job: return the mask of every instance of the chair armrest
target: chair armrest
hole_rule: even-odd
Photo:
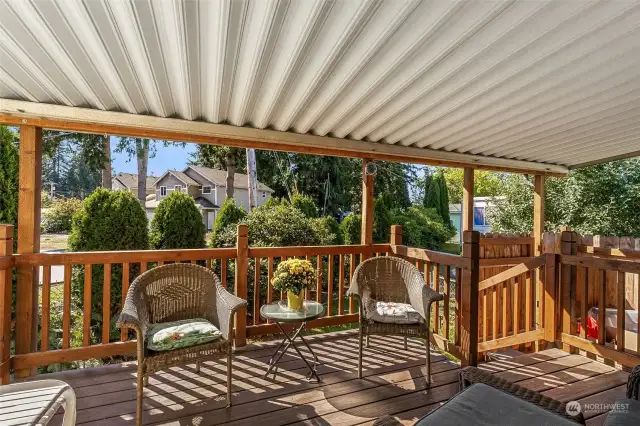
[[[628,378],[627,390],[626,397],[630,399],[640,400],[640,365],[636,365],[633,369]]]
[[[563,418],[585,425],[585,421],[582,412],[575,416],[569,415],[566,410],[566,405],[562,402],[553,399],[535,391],[513,383],[487,372],[474,367],[467,367],[459,371],[460,389],[464,389],[476,383],[482,383],[504,392],[535,405]]]
[[[240,309],[247,306],[247,301],[238,297],[237,297],[229,292],[220,285],[215,286],[217,290],[216,299],[216,313],[221,332],[224,339],[228,340],[232,333],[233,319],[233,315]]]
[[[142,336],[145,336],[149,325],[149,315],[147,301],[136,279],[129,288],[124,305],[123,309],[116,323],[117,327],[121,328],[133,329]]]
[[[431,304],[437,301],[442,301],[445,297],[427,285],[422,276],[418,275],[408,282],[407,283],[407,289],[410,303],[415,310],[429,323]]]

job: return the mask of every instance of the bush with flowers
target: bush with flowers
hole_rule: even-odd
[[[311,263],[307,260],[295,259],[290,259],[280,263],[277,268],[272,280],[273,288],[278,291],[298,293],[305,289],[315,281],[315,271]]]

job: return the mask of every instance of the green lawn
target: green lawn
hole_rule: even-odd
[[[443,253],[444,252],[458,255],[461,254],[461,249],[459,244],[455,243],[445,243],[442,248]]]

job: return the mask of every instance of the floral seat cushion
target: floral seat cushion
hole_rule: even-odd
[[[163,323],[152,324],[146,334],[147,348],[153,351],[168,351],[211,342],[221,338],[221,332],[210,322],[205,319],[190,319]]]
[[[409,304],[405,303],[391,302],[374,301],[368,309],[369,313],[368,318],[376,322],[402,324],[414,324],[422,322],[423,320],[419,313]]]

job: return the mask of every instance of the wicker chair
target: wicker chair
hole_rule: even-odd
[[[370,335],[386,335],[403,336],[405,340],[409,337],[420,337],[425,338],[426,359],[426,378],[427,384],[431,384],[430,369],[430,346],[429,323],[431,303],[443,300],[443,296],[427,286],[423,277],[416,267],[407,261],[396,257],[376,257],[364,261],[356,269],[347,295],[358,298],[360,311],[358,377],[362,378],[363,339],[367,338],[367,347]],[[376,301],[403,303],[409,303],[418,313],[423,321],[407,324],[379,322],[371,319],[376,310]]]
[[[135,330],[137,338],[138,379],[136,420],[139,426],[142,422],[142,409],[143,387],[148,384],[148,377],[155,372],[170,367],[195,362],[198,373],[202,360],[214,357],[227,357],[227,406],[231,405],[232,345],[232,322],[234,313],[239,309],[246,306],[248,302],[231,294],[223,288],[217,276],[208,269],[197,265],[176,263],[154,268],[140,275],[131,285],[128,291],[124,307],[117,323],[118,327]],[[214,342],[162,352],[154,352],[147,349],[145,337],[150,324],[196,318],[205,318],[217,327],[222,333],[222,337]]]

